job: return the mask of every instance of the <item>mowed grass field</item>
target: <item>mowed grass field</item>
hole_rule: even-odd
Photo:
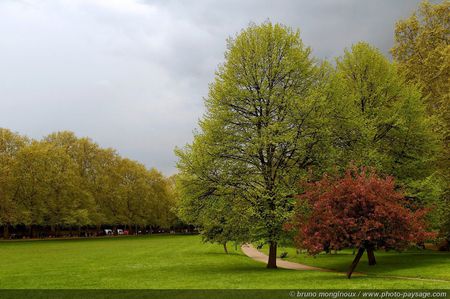
[[[0,254],[2,258],[0,269],[0,288],[37,289],[59,289],[63,288],[80,289],[206,289],[305,289],[318,288],[322,289],[339,288],[450,288],[450,281],[428,281],[401,279],[372,276],[357,276],[349,280],[342,274],[316,271],[272,270],[266,269],[264,264],[251,260],[239,250],[230,249],[230,254],[224,254],[221,246],[202,243],[199,236],[160,235],[144,237],[128,237],[93,239],[30,241],[0,241]],[[434,277],[447,278],[450,270],[449,255],[441,255],[434,263],[419,263],[420,255],[414,256],[408,264],[396,263],[394,259],[385,259],[400,270],[420,273],[424,277]],[[445,276],[431,275],[441,261],[445,265],[438,269],[449,270]],[[345,259],[346,266],[351,260],[351,256]],[[325,267],[329,265],[325,262],[319,265]],[[383,261],[379,256],[380,269]],[[336,263],[330,266],[338,268]],[[414,264],[420,265],[414,269]]]

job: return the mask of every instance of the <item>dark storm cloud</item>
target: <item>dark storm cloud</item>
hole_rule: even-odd
[[[0,126],[38,138],[53,131],[70,130],[81,136],[89,136],[103,146],[114,147],[123,155],[160,169],[167,174],[175,172],[173,148],[190,141],[197,121],[203,112],[202,99],[207,94],[208,84],[212,81],[216,67],[222,60],[227,38],[253,22],[259,23],[268,19],[300,29],[302,38],[317,57],[330,59],[341,54],[344,48],[361,40],[368,41],[387,54],[392,42],[394,21],[409,15],[419,3],[415,0],[379,1],[343,0],[285,1],[157,1],[119,0],[4,1],[0,5]]]

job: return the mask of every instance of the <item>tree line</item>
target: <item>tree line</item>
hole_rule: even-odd
[[[450,218],[448,189],[449,173],[448,137],[449,129],[449,71],[450,1],[434,5],[424,2],[416,14],[397,23],[392,62],[376,48],[364,42],[355,43],[333,62],[323,61],[312,56],[312,50],[302,42],[299,31],[283,25],[266,22],[259,25],[253,24],[228,40],[224,63],[219,66],[205,102],[206,110],[192,143],[175,151],[179,157],[177,183],[181,196],[179,214],[182,219],[197,226],[207,241],[225,244],[229,242],[260,242],[269,246],[268,268],[276,268],[277,244],[293,241],[293,231],[285,228],[298,216],[313,209],[314,203],[297,200],[297,195],[306,191],[300,182],[320,180],[325,173],[342,174],[350,167],[369,167],[381,175],[395,177],[395,192],[401,192],[406,201],[399,203],[410,211],[428,209],[426,222],[433,230],[445,232]],[[313,245],[322,248],[327,240],[323,238],[322,243]],[[413,216],[395,218],[406,220]]]
[[[51,134],[40,140],[34,140],[0,127],[0,225],[3,229],[3,238],[8,238],[10,233],[19,227],[26,230],[26,234],[33,238],[39,236],[39,231],[46,230],[56,237],[63,229],[78,229],[92,227],[99,230],[101,226],[124,226],[131,231],[153,227],[170,227],[176,219],[173,210],[175,205],[173,179],[165,178],[156,168],[148,169],[140,163],[121,157],[115,150],[102,148],[88,138],[78,138],[71,132],[64,131]]]

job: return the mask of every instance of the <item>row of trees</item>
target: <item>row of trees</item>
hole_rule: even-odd
[[[122,158],[113,149],[103,149],[87,138],[77,138],[72,132],[60,132],[48,135],[40,141],[32,140],[0,127],[0,224],[3,228],[4,237],[7,238],[11,228],[19,225],[28,227],[30,236],[35,236],[38,228],[47,227],[57,235],[60,229],[107,225],[127,225],[131,231],[137,226],[169,227],[175,218],[172,209],[175,204],[173,194],[173,182],[167,179],[155,169],[148,170],[143,165],[131,160]]]
[[[449,5],[448,1],[438,5],[423,4],[421,10],[423,18],[416,16],[398,24],[393,52],[396,62],[390,62],[380,51],[366,43],[355,44],[332,64],[311,57],[311,49],[304,45],[297,31],[283,25],[266,22],[260,25],[251,25],[235,37],[229,39],[224,63],[220,65],[205,102],[207,110],[194,137],[194,141],[182,149],[177,149],[179,173],[177,183],[181,194],[180,217],[188,222],[199,226],[206,240],[225,244],[229,241],[242,242],[262,241],[270,245],[268,267],[275,268],[277,244],[286,240],[292,240],[292,235],[284,229],[299,208],[294,195],[305,192],[299,182],[307,179],[317,180],[326,172],[343,173],[350,163],[358,166],[371,166],[383,175],[390,175],[396,178],[396,187],[403,190],[410,206],[433,208],[428,221],[436,229],[441,228],[448,217],[448,171],[447,162],[448,114],[443,110],[448,109]],[[438,81],[429,88],[429,75]],[[425,61],[415,61],[421,56]]]

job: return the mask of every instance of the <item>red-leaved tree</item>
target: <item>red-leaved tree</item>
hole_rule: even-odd
[[[374,249],[390,249],[401,250],[405,249],[413,242],[421,242],[425,239],[432,237],[432,233],[427,232],[424,217],[427,211],[421,208],[414,211],[406,207],[407,202],[401,192],[395,190],[393,177],[381,178],[373,171],[367,171],[364,167],[360,170],[352,166],[342,178],[323,177],[320,181],[306,184],[304,194],[298,196],[300,205],[309,203],[309,212],[297,213],[295,224],[298,228],[296,243],[299,248],[307,249],[310,254],[316,254],[322,251],[339,250],[346,248],[358,248],[358,252],[348,272],[348,278],[350,278],[363,253],[367,251],[370,266],[376,264]]]

